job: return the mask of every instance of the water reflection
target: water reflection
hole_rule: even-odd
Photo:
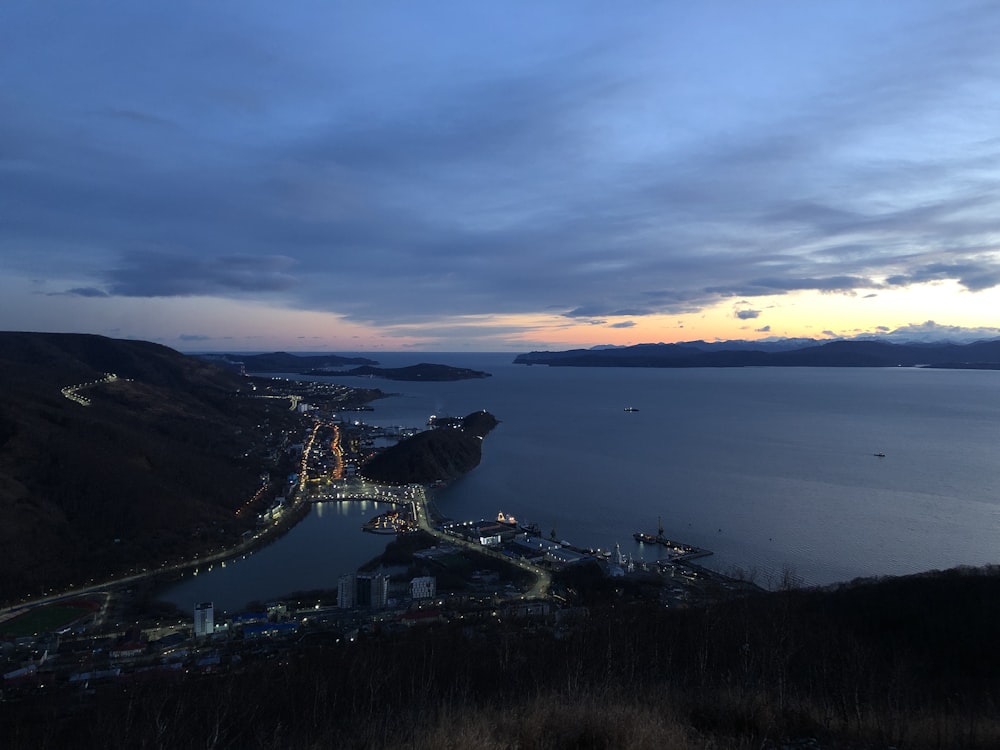
[[[230,560],[226,564],[203,568],[166,587],[158,597],[186,610],[199,601],[213,601],[219,609],[235,611],[245,606],[247,602],[277,599],[294,592],[317,589],[336,589],[339,576],[353,571],[382,552],[390,538],[361,532],[361,525],[373,516],[391,510],[393,506],[368,500],[315,503],[307,516],[287,533],[267,546]]]

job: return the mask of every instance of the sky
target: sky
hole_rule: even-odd
[[[866,335],[965,339],[1000,336],[1000,4],[990,1],[725,0],[437,2],[73,1],[5,0],[0,6],[0,329],[91,333],[156,341],[183,351],[523,351],[656,342]]]

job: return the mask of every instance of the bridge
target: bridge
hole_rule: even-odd
[[[351,477],[332,481],[319,487],[310,487],[303,499],[309,502],[333,502],[359,500],[401,505],[409,505],[415,502],[422,504],[425,498],[423,486],[418,484],[398,485],[387,485],[369,481],[358,477]]]

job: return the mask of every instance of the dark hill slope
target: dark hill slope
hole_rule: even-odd
[[[156,344],[83,335],[2,332],[0,336],[0,583],[0,601],[18,595],[39,593],[42,588],[100,578],[134,567],[148,567],[170,558],[234,540],[251,521],[239,525],[233,512],[258,488],[263,449],[261,424],[277,432],[295,423],[286,402],[238,397],[243,380],[231,372]],[[113,371],[120,379],[78,392],[92,402],[87,407],[63,397],[62,387],[98,380]]]
[[[468,415],[455,425],[436,428],[419,433],[387,449],[374,457],[362,467],[361,473],[371,480],[397,484],[416,483],[424,484],[455,479],[475,468],[480,464],[482,440],[497,424],[495,417],[487,412],[483,411]]]

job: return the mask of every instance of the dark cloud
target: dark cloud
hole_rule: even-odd
[[[286,256],[231,256],[207,258],[157,253],[153,254],[136,254],[125,258],[123,266],[107,272],[109,289],[115,295],[149,297],[207,295],[223,293],[272,292],[287,290],[295,285],[295,278],[287,272],[296,263]]]
[[[742,287],[708,287],[705,292],[727,296],[758,296],[768,294],[780,294],[785,292],[806,290],[828,292],[847,292],[860,288],[880,287],[880,284],[869,278],[845,276],[822,278],[788,278],[776,277],[755,279],[748,281]]]
[[[108,293],[100,289],[89,287],[80,287],[66,290],[65,292],[53,293],[49,293],[54,296],[59,295],[64,295],[86,297],[109,297]]]
[[[636,309],[612,309],[599,304],[593,304],[577,308],[566,312],[565,316],[569,318],[589,318],[597,316],[619,317],[622,316],[639,316],[654,313],[653,309],[642,310]]]
[[[805,9],[783,9],[773,24],[788,24],[781,49],[756,49],[770,38],[747,33],[748,50],[688,49],[690,16],[651,3],[629,16],[592,6],[548,24],[556,10],[420,9],[427,36],[413,36],[409,14],[375,14],[363,9],[285,9],[279,25],[259,6],[233,17],[209,5],[122,8],[115,16],[72,8],[40,27],[30,8],[6,11],[7,34],[0,104],[0,237],[7,267],[25,275],[66,267],[75,295],[276,297],[297,308],[335,311],[355,320],[389,325],[440,320],[443,316],[555,311],[574,321],[695,312],[720,300],[804,291],[850,293],[953,279],[972,292],[1000,286],[1000,267],[992,243],[1000,228],[1000,203],[993,170],[1000,168],[996,94],[1000,13],[986,4],[922,9],[921,14],[853,6],[836,15],[823,55],[809,47],[826,43]],[[757,14],[732,8],[742,22],[758,24]],[[702,41],[714,44],[717,28],[708,24]],[[753,307],[735,313],[743,321],[760,315]]]
[[[771,331],[771,326],[767,325],[763,326],[763,327],[755,329],[755,332],[760,333],[767,333]]]
[[[611,324],[607,327],[618,329],[624,329],[633,327],[637,324],[633,321],[625,321],[617,323]]]
[[[927,320],[922,323],[903,326],[890,330],[880,326],[880,330],[888,331],[887,336],[909,341],[916,340],[935,341],[948,340],[963,342],[1000,338],[1000,327],[965,327],[939,324],[932,320]]]
[[[956,280],[969,291],[979,291],[1000,285],[1000,258],[986,258],[981,260],[958,263],[933,263],[915,267],[907,274],[894,275],[886,279],[886,283],[891,286],[910,286],[915,284],[952,279]]]
[[[203,341],[212,340],[214,337],[204,335],[194,334],[180,334],[177,338],[181,341],[187,342],[198,341]]]

